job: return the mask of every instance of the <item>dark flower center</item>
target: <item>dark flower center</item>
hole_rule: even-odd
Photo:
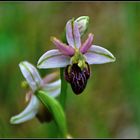
[[[81,70],[81,68],[77,65],[79,64],[75,63],[72,65],[68,65],[65,70],[65,79],[70,83],[73,90],[75,94],[79,94],[82,93],[86,86],[87,82],[88,78],[89,80],[90,73],[90,69],[88,64],[86,61],[86,67]]]
[[[53,119],[52,115],[47,108],[45,108],[41,103],[39,110],[39,111],[36,115],[36,116],[41,123],[48,122],[52,121],[52,117]]]

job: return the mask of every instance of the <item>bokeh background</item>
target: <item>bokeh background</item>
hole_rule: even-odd
[[[10,117],[21,112],[27,104],[25,101],[25,90],[21,88],[21,81],[24,80],[18,65],[21,61],[26,60],[36,65],[39,58],[46,51],[55,47],[50,40],[50,36],[55,36],[60,38],[66,23],[70,18],[74,17],[76,18],[83,15],[86,15],[90,17],[90,22],[88,32],[94,33],[94,44],[99,45],[106,48],[112,52],[116,58],[116,62],[102,65],[92,65],[91,68],[92,74],[88,82],[88,84],[84,92],[78,96],[72,93],[70,85],[68,89],[66,113],[69,133],[75,138],[140,138],[140,3],[136,2],[0,2],[0,138],[44,138],[49,137],[51,123],[46,123],[42,124],[35,118],[25,123],[17,125],[12,125],[9,123]],[[41,75],[43,75],[54,70],[40,70]]]

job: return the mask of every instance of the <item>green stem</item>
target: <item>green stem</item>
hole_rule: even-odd
[[[64,72],[65,68],[60,68],[60,72],[61,84],[61,92],[59,100],[61,105],[62,105],[63,109],[65,110],[66,99],[67,91],[67,84],[64,78]],[[67,43],[66,34],[66,32],[65,29],[62,35],[62,41],[63,43]]]
[[[60,100],[59,98],[60,102],[61,106],[62,104],[63,109],[65,109],[66,100],[67,90],[67,84],[64,78],[64,68],[60,68],[60,72],[61,82],[61,89]]]
[[[53,121],[47,124],[47,130],[48,138],[58,138],[58,132],[59,134],[58,129],[56,123],[54,121],[53,119]]]

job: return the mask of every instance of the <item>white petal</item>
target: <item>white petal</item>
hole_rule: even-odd
[[[116,60],[112,53],[110,52],[106,49],[96,45],[92,45],[90,49],[89,49],[87,53],[85,53],[86,61],[90,64],[101,64],[105,63],[114,62]]]
[[[54,68],[65,67],[70,64],[70,57],[68,56],[63,55],[59,50],[55,49],[53,50],[47,51],[46,53],[41,56],[38,62],[37,67],[40,68]]]
[[[48,92],[50,96],[55,97],[57,97],[60,93],[61,87],[60,89],[61,85],[61,80],[60,79],[56,81],[51,83],[47,84],[46,85],[43,89],[47,92]]]
[[[34,91],[38,88],[40,87],[42,81],[40,76],[37,70],[33,65],[26,61],[24,61],[20,63],[19,66],[22,73],[25,78],[33,91]]]
[[[39,103],[40,103],[36,96],[34,95],[33,95],[27,107],[19,114],[15,116],[14,116],[10,119],[10,123],[13,124],[17,124],[22,123],[26,121],[30,120],[35,117],[39,109]]]

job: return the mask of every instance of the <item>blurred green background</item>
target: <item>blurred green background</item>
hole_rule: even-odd
[[[26,91],[21,88],[21,81],[24,80],[19,68],[18,65],[21,61],[26,60],[36,65],[37,61],[44,52],[55,47],[50,40],[50,36],[55,36],[60,38],[66,23],[70,18],[85,15],[90,16],[90,22],[88,32],[86,35],[90,32],[94,33],[94,44],[102,46],[112,52],[116,58],[116,62],[102,65],[92,65],[91,68],[92,73],[87,86],[83,94],[77,96],[71,92],[70,85],[69,89],[70,92],[67,97],[67,106],[66,113],[69,133],[75,138],[140,138],[140,52],[140,3],[136,2],[0,2],[0,82],[0,137],[3,138],[44,138],[49,136],[49,127],[52,123],[44,124],[40,124],[36,118],[22,124],[16,125],[12,125],[9,123],[10,117],[19,113],[23,110],[27,103],[25,101],[25,93]],[[53,70],[40,70],[42,75]]]

